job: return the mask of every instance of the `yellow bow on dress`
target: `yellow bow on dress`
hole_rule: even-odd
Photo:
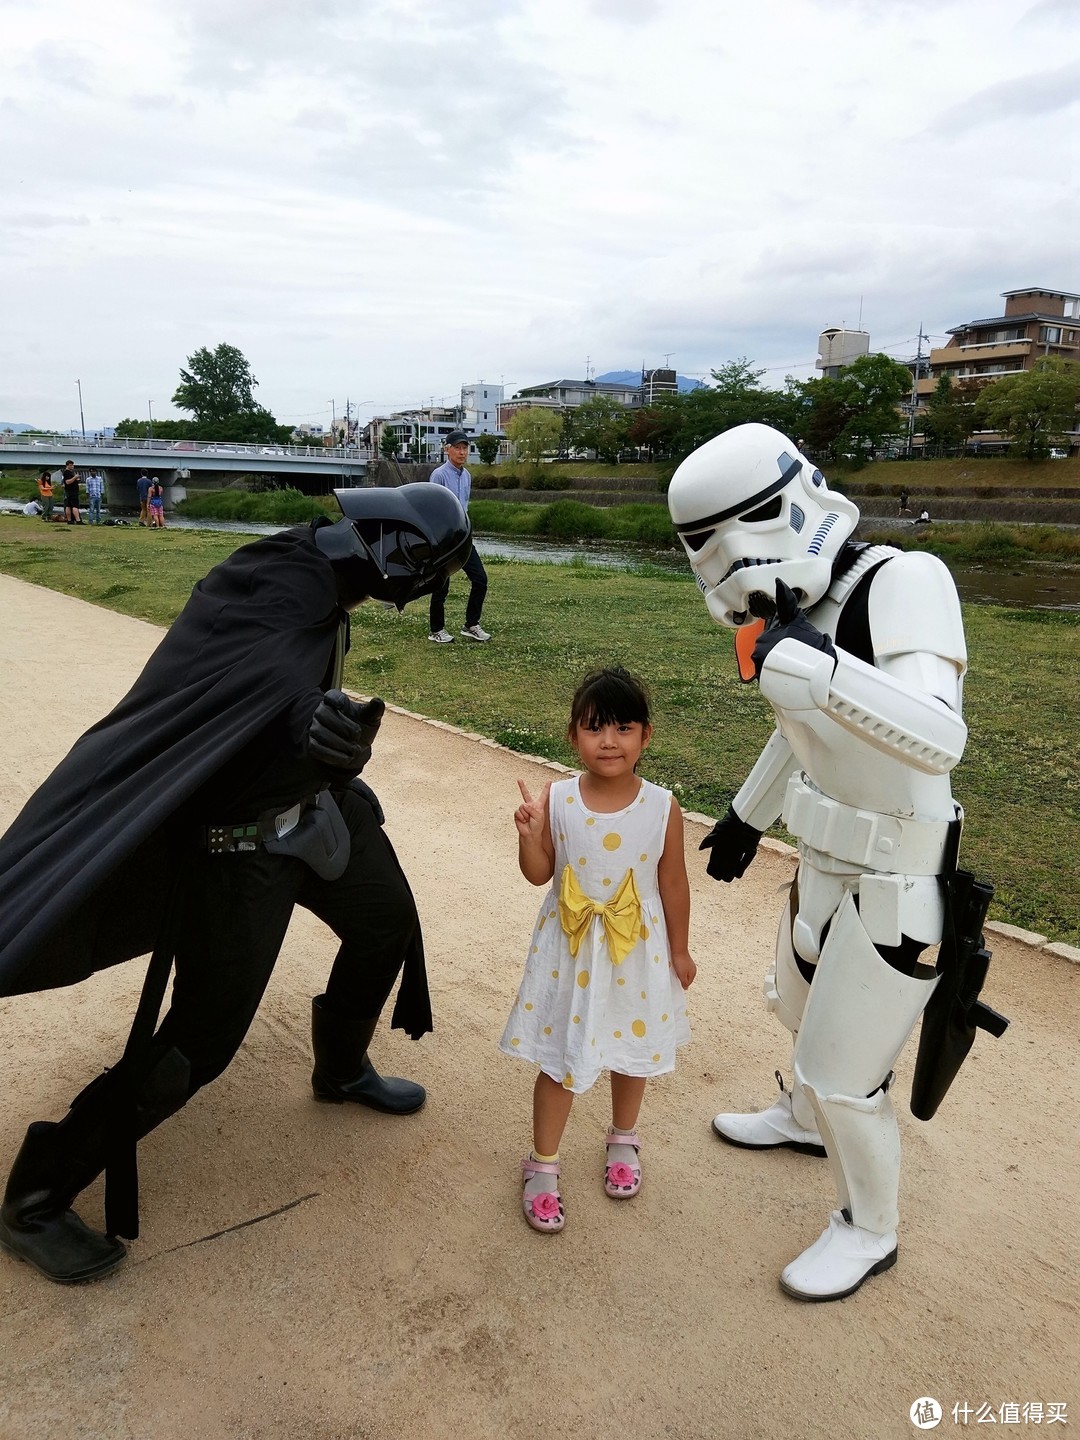
[[[632,950],[640,937],[641,927],[641,904],[632,869],[628,869],[615,894],[605,903],[595,902],[584,894],[571,866],[567,863],[562,874],[558,902],[561,925],[568,938],[570,953],[575,959],[595,917],[599,917],[602,921],[612,963],[618,965]]]

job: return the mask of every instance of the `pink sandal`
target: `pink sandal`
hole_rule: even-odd
[[[617,1199],[629,1199],[637,1195],[642,1185],[642,1172],[640,1164],[631,1165],[621,1161],[617,1161],[606,1165],[604,1185],[605,1192],[609,1197]],[[633,1147],[636,1152],[640,1153],[641,1143],[636,1131],[629,1134],[615,1132],[609,1128],[605,1142],[607,1146],[616,1145],[628,1145]]]
[[[533,1195],[523,1192],[522,1201],[523,1212],[528,1223],[535,1230],[541,1233],[554,1233],[561,1230],[565,1223],[565,1212],[561,1196],[556,1185],[551,1191],[543,1191]],[[523,1158],[521,1162],[523,1181],[527,1182],[537,1174],[546,1173],[558,1177],[561,1168],[558,1163],[536,1161],[531,1155]]]

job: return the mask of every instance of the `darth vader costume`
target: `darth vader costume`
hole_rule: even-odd
[[[403,970],[392,1023],[416,1038],[432,1028],[420,927],[411,891],[384,830],[377,798],[359,777],[378,729],[384,702],[354,703],[339,690],[351,609],[369,596],[402,607],[458,570],[471,544],[469,522],[454,496],[439,487],[414,483],[395,489],[338,490],[342,521],[318,520],[242,547],[204,577],[124,700],[85,734],[29,801],[0,842],[0,995],[14,995],[76,983],[101,968],[153,952],[138,1012],[122,1059],[80,1092],[62,1122],[33,1122],[13,1166],[0,1215],[0,1246],[62,1284],[95,1279],[116,1268],[127,1252],[116,1236],[138,1234],[135,1145],[228,1066],[256,1011],[297,903],[317,913],[341,940],[324,995],[312,1000],[315,1097],[409,1114],[426,1099],[419,1084],[379,1075],[366,1054],[382,1008]],[[76,1196],[105,1170],[107,1235],[88,1229],[71,1207]],[[159,1026],[158,1014],[172,965],[176,973],[169,1010]]]

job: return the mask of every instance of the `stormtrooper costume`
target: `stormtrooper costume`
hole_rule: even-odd
[[[960,714],[966,651],[958,594],[947,568],[936,557],[850,541],[860,513],[783,434],[762,424],[746,424],[712,439],[680,464],[669,487],[669,509],[713,619],[737,630],[768,619],[752,651],[754,670],[778,725],[728,811],[701,846],[710,850],[709,874],[728,882],[743,874],[764,831],[780,818],[798,842],[799,864],[764,990],[768,1007],[792,1033],[794,1082],[769,1109],[757,1114],[719,1114],[712,1123],[720,1139],[749,1149],[784,1147],[829,1158],[840,1201],[821,1236],[783,1270],[780,1284],[795,1298],[820,1301],[842,1298],[896,1262],[900,1142],[890,1089],[893,1065],[939,980],[918,955],[941,939],[945,904],[938,878],[954,864],[961,814],[951,795],[949,773],[963,753],[967,730]]]

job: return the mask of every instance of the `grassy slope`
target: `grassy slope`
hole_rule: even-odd
[[[356,612],[346,680],[358,690],[493,737],[512,748],[573,762],[563,734],[570,693],[587,667],[623,662],[643,674],[654,693],[657,727],[645,773],[672,787],[687,808],[720,814],[770,732],[767,708],[755,689],[735,680],[730,637],[712,625],[688,576],[665,579],[579,566],[560,566],[490,563],[491,586],[485,619],[496,636],[492,644],[433,647],[427,643],[426,607],[421,603],[400,616],[371,605]],[[994,879],[999,890],[992,915],[1080,944],[1080,898],[1073,878],[1080,845],[1080,780],[1075,763],[1075,677],[1080,659],[1080,627],[1075,616],[972,606],[965,611],[971,660],[964,707],[971,733],[966,756],[956,775],[956,790],[967,811],[965,863]],[[36,526],[20,517],[0,517],[0,570],[163,625],[170,622],[197,579],[235,547],[235,537],[210,533]],[[450,620],[456,630],[463,604],[463,582],[451,589]]]

